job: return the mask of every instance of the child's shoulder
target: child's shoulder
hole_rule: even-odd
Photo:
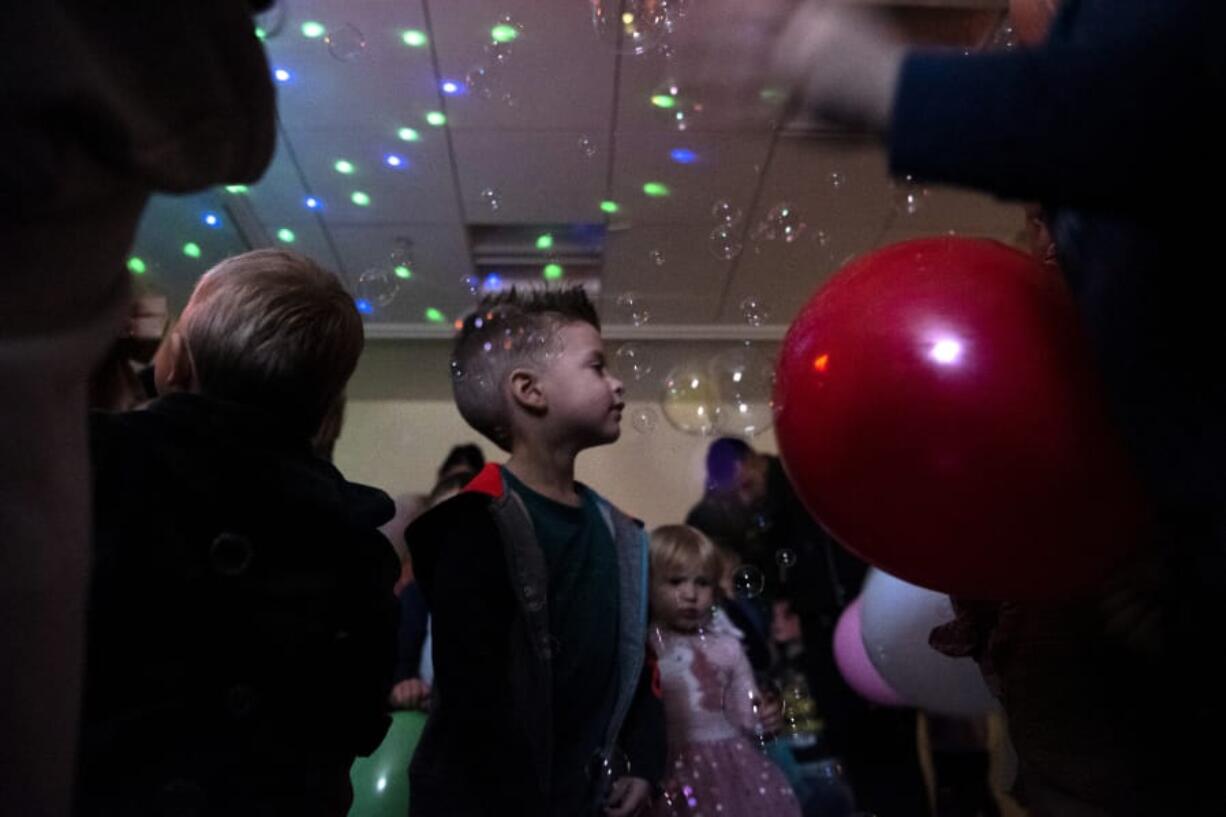
[[[502,534],[491,510],[493,497],[477,492],[465,491],[446,500],[430,509],[410,523],[404,535],[404,541],[411,555],[415,574],[428,599],[442,588],[460,583],[466,586],[503,587],[509,593]]]
[[[491,509],[493,498],[488,494],[465,490],[451,497],[430,508],[412,521],[407,528],[407,535],[434,534],[443,530],[466,529],[476,527],[487,529],[493,524]]]
[[[615,525],[619,520],[637,532],[645,531],[645,525],[643,521],[625,511],[591,487],[581,483],[583,489],[598,507]]]

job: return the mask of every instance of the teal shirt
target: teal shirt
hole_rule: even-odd
[[[555,814],[580,814],[588,786],[587,769],[589,761],[602,744],[615,701],[619,673],[617,662],[619,607],[618,567],[613,537],[593,492],[581,486],[581,507],[572,507],[555,501],[532,490],[504,469],[507,484],[525,503],[534,526],[536,538],[543,551],[548,572],[547,600],[553,647],[553,713],[554,733],[553,808]]]

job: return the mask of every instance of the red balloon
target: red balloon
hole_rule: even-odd
[[[846,546],[867,561],[908,582],[964,598],[1008,600],[1065,597],[1098,582],[1137,538],[1143,516],[1139,490],[1106,414],[1072,299],[1057,274],[1020,252],[990,240],[943,237],[897,243],[851,262],[816,293],[791,326],[783,345],[775,392],[779,449],[787,472],[810,511]]]

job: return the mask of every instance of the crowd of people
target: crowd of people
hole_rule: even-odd
[[[351,801],[349,766],[384,739],[391,707],[427,707],[430,716],[409,770],[413,815],[761,814],[925,814],[928,800],[915,751],[915,711],[874,708],[850,695],[830,660],[832,626],[866,568],[829,539],[796,502],[778,462],[730,439],[712,445],[706,493],[686,522],[651,532],[574,477],[577,455],[618,439],[625,394],[604,355],[599,317],[579,288],[489,297],[465,319],[454,344],[456,408],[473,429],[509,455],[501,465],[461,451],[417,510],[348,480],[327,460],[343,420],[344,391],[364,346],[361,316],[336,276],[289,250],[258,250],[226,259],[203,276],[141,379],[139,343],[113,344],[130,288],[122,262],[148,193],[258,178],[272,151],[275,106],[266,63],[244,2],[110,9],[67,0],[14,6],[0,108],[6,156],[3,238],[14,251],[0,281],[1,528],[5,537],[1,791],[32,814],[344,814]],[[894,172],[1041,203],[1060,267],[1078,302],[1112,409],[1153,507],[1147,544],[1101,592],[1063,604],[957,601],[958,620],[934,645],[978,660],[1001,698],[1020,759],[1019,794],[1035,817],[1219,812],[1212,746],[1226,718],[1210,669],[1223,633],[1220,595],[1226,580],[1226,386],[1217,363],[1222,328],[1200,283],[1221,203],[1193,203],[1189,180],[1220,190],[1222,124],[1202,113],[1224,94],[1223,5],[1205,0],[1064,0],[1043,39],[1006,52],[966,55],[911,49],[866,16],[814,0],[798,4],[708,3],[734,37],[720,64],[772,70],[804,109],[881,133]],[[992,813],[976,762],[953,800],[974,813]],[[86,416],[91,372],[107,348],[112,353],[92,400],[115,410]],[[977,754],[976,728],[947,724],[936,732]],[[738,26],[773,9],[775,24]]]

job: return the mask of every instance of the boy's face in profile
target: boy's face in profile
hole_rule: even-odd
[[[576,442],[582,447],[601,445],[616,441],[620,435],[620,420],[624,408],[623,383],[607,369],[602,339],[595,327],[583,322],[564,324],[557,332],[561,352],[550,357],[549,362],[540,376],[540,383],[548,402],[549,423],[557,437]]]

